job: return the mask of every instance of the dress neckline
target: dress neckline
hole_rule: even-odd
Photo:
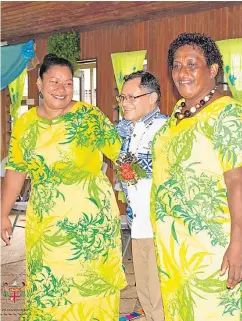
[[[59,122],[63,117],[64,116],[70,113],[73,113],[74,109],[75,111],[76,105],[79,103],[74,101],[74,103],[70,110],[65,113],[61,115],[59,115],[51,119],[44,118],[39,116],[37,111],[38,107],[35,107],[35,112],[37,119],[44,123],[52,125],[53,124],[59,123]]]
[[[224,99],[230,99],[233,97],[227,96],[221,96],[214,100],[198,113],[191,117],[182,119],[182,120],[177,123],[177,119],[175,118],[174,113],[176,109],[176,106],[183,100],[181,99],[176,103],[172,117],[172,125],[175,125],[177,128],[182,122],[182,124],[187,123],[190,121],[191,122],[199,121],[199,120],[203,115],[206,111],[206,114],[210,109],[213,104],[218,102],[219,100]]]

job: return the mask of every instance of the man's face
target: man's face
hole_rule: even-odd
[[[126,98],[120,104],[122,107],[124,113],[124,117],[126,120],[130,120],[135,124],[138,120],[142,118],[153,110],[156,106],[157,95],[156,93],[148,94],[151,92],[146,88],[140,88],[140,78],[135,78],[124,83],[121,94]],[[132,98],[140,95],[147,94],[138,98]]]

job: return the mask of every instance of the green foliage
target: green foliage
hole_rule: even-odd
[[[99,211],[97,214],[87,213],[83,212],[77,223],[71,222],[68,218],[64,218],[64,220],[56,222],[59,229],[59,231],[50,237],[49,243],[53,246],[58,246],[58,239],[61,243],[66,235],[68,241],[73,245],[72,249],[73,253],[71,258],[67,260],[76,260],[81,257],[85,260],[95,260],[102,256],[106,260],[108,256],[108,250],[115,247],[115,241],[119,234],[119,218],[113,218],[111,223],[108,215],[111,209],[110,201],[106,198],[103,201],[100,209],[99,205],[94,198],[89,198],[90,201],[95,204]],[[53,237],[54,237],[54,242],[50,243]],[[58,236],[57,240],[56,236]]]
[[[228,290],[222,293],[220,298],[221,302],[219,305],[224,307],[223,315],[229,314],[232,316],[233,316],[235,311],[240,311],[240,297],[238,296],[238,292],[240,292],[242,288],[242,286],[240,287],[238,285],[237,290],[238,291],[234,290],[232,293],[230,290]]]
[[[80,58],[80,42],[79,33],[72,31],[71,32],[65,33],[57,33],[53,35],[48,38],[48,53],[52,53],[57,55],[59,57],[64,58],[70,61],[73,65],[75,70],[77,69],[77,62]]]

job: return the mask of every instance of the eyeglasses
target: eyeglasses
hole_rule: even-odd
[[[135,100],[136,99],[141,97],[144,96],[148,95],[153,93],[154,92],[150,92],[140,95],[136,96],[130,95],[122,95],[116,96],[116,99],[118,103],[123,103],[125,100],[130,102],[134,102]]]

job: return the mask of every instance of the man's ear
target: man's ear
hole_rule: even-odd
[[[40,77],[39,76],[36,83],[39,93],[40,91],[41,93],[42,81]]]
[[[215,78],[217,76],[219,68],[218,64],[212,64],[210,68],[211,76],[211,78]]]
[[[155,104],[157,102],[158,98],[158,94],[155,92],[153,92],[150,96],[150,100],[151,104]]]

